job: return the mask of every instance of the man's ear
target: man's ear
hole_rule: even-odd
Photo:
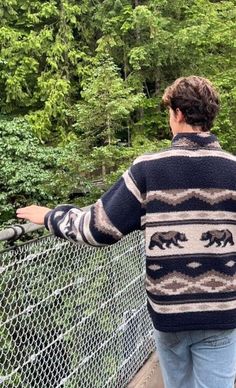
[[[175,117],[177,122],[180,123],[184,121],[185,121],[185,119],[184,115],[180,109],[178,107],[175,112]]]

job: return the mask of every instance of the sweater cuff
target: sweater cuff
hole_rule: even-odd
[[[48,214],[47,212],[44,218],[44,224],[46,228],[50,231],[51,231],[50,228],[50,217],[53,211],[52,209],[50,212],[49,210]]]

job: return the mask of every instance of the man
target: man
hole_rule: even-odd
[[[164,381],[166,388],[233,388],[236,366],[236,279],[235,275],[236,263],[236,157],[223,151],[214,135],[210,131],[219,108],[218,95],[209,81],[200,77],[192,76],[178,79],[165,90],[163,100],[169,111],[169,121],[173,136],[172,147],[159,153],[144,155],[136,159],[130,169],[124,173],[120,180],[92,206],[91,210],[84,212],[71,205],[61,205],[52,210],[43,207],[31,206],[17,210],[17,216],[36,223],[43,224],[57,236],[71,240],[97,246],[115,243],[125,235],[137,229],[145,230],[146,246],[146,286],[148,301],[148,308],[155,328],[154,332]]]

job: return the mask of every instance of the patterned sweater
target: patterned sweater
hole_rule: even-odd
[[[236,327],[236,157],[222,150],[215,136],[210,133],[183,133],[175,136],[169,149],[157,153],[144,155],[136,159],[132,165],[114,185],[87,212],[70,205],[62,205],[49,212],[45,219],[45,226],[57,236],[76,242],[80,242],[95,246],[100,246],[114,243],[130,232],[139,229],[145,230],[146,252],[146,287],[149,311],[156,329],[168,332],[201,329],[227,329]]]

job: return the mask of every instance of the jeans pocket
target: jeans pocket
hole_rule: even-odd
[[[176,346],[180,341],[180,340],[175,332],[166,332],[156,331],[155,333],[157,341],[160,345],[168,348]]]
[[[232,339],[232,334],[236,333],[235,332],[235,329],[231,329],[233,330],[206,330],[205,333],[205,338],[204,343],[212,347],[219,347],[227,345],[231,343]]]

